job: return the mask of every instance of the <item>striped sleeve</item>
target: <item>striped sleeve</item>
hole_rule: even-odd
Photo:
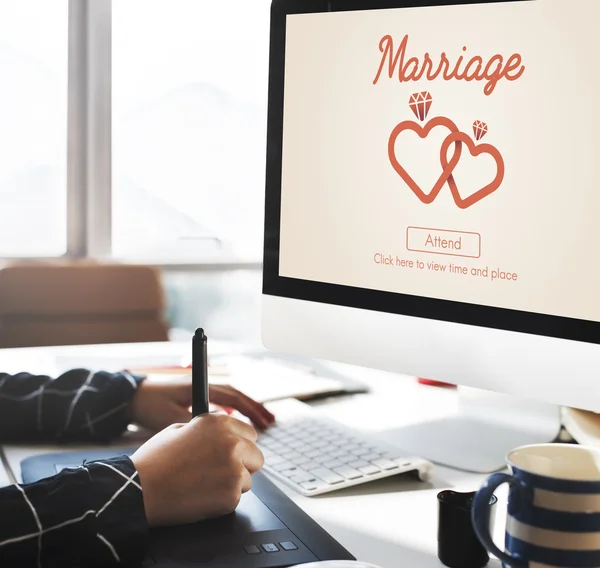
[[[47,376],[22,373],[11,375],[0,373],[0,440],[14,442],[52,441],[57,442],[84,441],[105,442],[117,437],[126,430],[129,420],[129,408],[134,395],[142,378],[126,372],[113,373],[83,369],[73,369],[54,379]]]
[[[64,470],[59,474],[29,485],[7,487],[0,490],[0,566],[64,567],[135,566],[141,564],[147,548],[148,531],[138,473],[130,459],[125,456],[109,460],[84,464],[80,468]]]

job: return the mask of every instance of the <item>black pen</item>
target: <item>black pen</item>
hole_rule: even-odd
[[[208,379],[207,338],[202,327],[196,330],[192,343],[192,411],[193,417],[209,413]]]

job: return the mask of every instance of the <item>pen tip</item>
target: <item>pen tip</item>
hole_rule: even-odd
[[[200,338],[204,338],[205,336],[203,328],[197,328],[195,332],[195,337]]]

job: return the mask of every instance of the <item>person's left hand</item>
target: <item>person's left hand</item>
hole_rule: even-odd
[[[173,424],[188,422],[192,417],[190,410],[192,399],[192,385],[190,377],[166,378],[150,378],[141,382],[131,404],[131,421],[152,431],[157,432]],[[218,406],[232,408],[249,418],[256,427],[264,429],[274,422],[275,418],[262,404],[255,401],[232,387],[224,385],[209,385],[209,398],[211,403]]]

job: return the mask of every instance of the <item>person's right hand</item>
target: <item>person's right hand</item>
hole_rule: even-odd
[[[242,494],[251,489],[251,475],[264,465],[264,457],[255,443],[258,436],[251,426],[231,417],[212,414],[207,414],[196,418],[185,424],[175,424],[158,433],[136,451],[131,458],[139,474],[142,488],[146,516],[150,527],[190,523],[231,513],[238,505]]]

